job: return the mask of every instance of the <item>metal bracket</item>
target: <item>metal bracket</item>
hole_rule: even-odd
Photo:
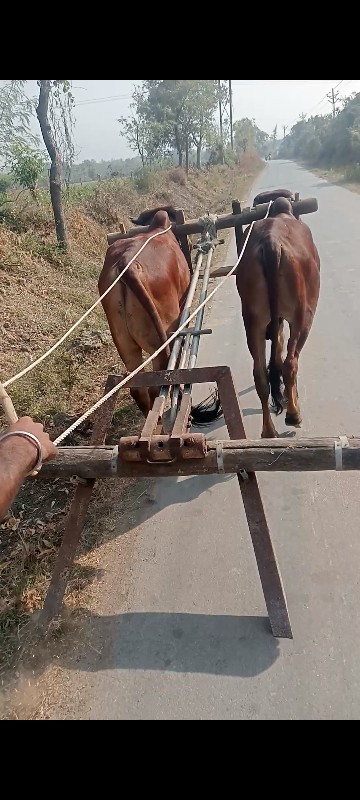
[[[345,436],[340,436],[338,440],[335,441],[335,453],[336,471],[343,471],[343,450],[349,448],[350,444],[348,438]]]
[[[198,330],[194,328],[189,328],[179,333],[177,338],[187,338],[185,337],[192,335],[190,336],[196,337],[206,335],[210,335],[213,333],[212,329],[208,329]]]
[[[156,436],[152,436],[147,439],[130,437],[124,437],[120,440],[119,449],[119,456],[123,461],[136,463],[143,462],[160,464],[172,462],[175,460],[201,460],[205,458],[207,451],[206,437],[202,434],[189,434],[178,437],[173,437],[168,435]]]
[[[247,482],[250,480],[249,475],[245,470],[241,470],[238,474],[239,480],[240,478],[243,483]]]
[[[224,455],[223,450],[223,445],[221,442],[217,442],[216,445],[216,454],[218,470],[219,474],[225,475]]]
[[[85,487],[90,485],[91,484],[91,480],[84,478],[79,477],[75,475],[70,479],[70,484],[77,486],[81,486]]]

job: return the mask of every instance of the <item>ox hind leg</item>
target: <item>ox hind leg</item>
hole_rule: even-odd
[[[126,348],[126,356],[124,352],[119,350],[120,356],[124,362],[128,373],[131,373],[139,367],[143,362],[143,354],[141,348],[133,342],[131,342],[131,347]],[[148,389],[134,389],[130,389],[131,396],[145,418],[151,409],[152,403]]]
[[[280,318],[279,323],[279,329],[275,360],[276,366],[282,376],[283,371],[284,355],[285,334],[284,327],[284,320]],[[267,328],[266,335],[266,339],[271,342],[271,322]]]
[[[301,323],[297,322],[290,325],[290,336],[287,357],[283,366],[283,373],[285,388],[285,392],[287,403],[286,425],[290,427],[301,427],[302,421],[298,393],[298,380],[299,358],[302,350],[308,338],[312,324],[306,324],[302,321]]]
[[[143,355],[142,350],[130,336],[125,325],[120,323],[120,318],[116,327],[110,325],[114,342],[121,359],[125,366],[128,373],[131,373],[139,367],[143,362]],[[134,401],[144,416],[147,416],[152,406],[148,389],[130,389],[130,393]]]
[[[266,439],[277,438],[277,433],[273,423],[269,406],[270,388],[268,372],[266,360],[266,328],[263,327],[256,318],[244,316],[244,320],[246,331],[248,346],[254,362],[254,370],[253,372],[256,390],[262,405],[263,419],[263,423],[262,438]]]
[[[120,284],[118,284],[107,296],[103,301],[103,305],[107,318],[113,340],[120,357],[124,364],[128,373],[131,373],[139,367],[143,361],[143,356],[142,349],[130,334],[126,320],[124,293],[124,287]],[[151,407],[149,391],[146,389],[131,389],[130,392],[133,399],[142,413],[146,417]],[[105,291],[107,285],[100,285],[100,291]]]

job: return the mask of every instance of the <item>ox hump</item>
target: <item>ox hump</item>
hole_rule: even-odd
[[[282,214],[293,216],[293,210],[291,202],[287,199],[283,197],[276,199],[273,203],[271,207],[269,217],[274,218]]]
[[[159,210],[155,215],[151,223],[150,228],[152,230],[157,229],[161,229],[166,230],[170,225],[170,220],[167,212],[163,210]]]

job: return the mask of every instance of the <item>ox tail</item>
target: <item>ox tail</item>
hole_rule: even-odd
[[[214,389],[210,396],[196,406],[192,406],[191,415],[192,423],[199,427],[212,425],[211,424],[222,417],[224,413],[222,408],[218,389]]]
[[[263,267],[268,289],[269,301],[271,316],[271,321],[268,330],[271,343],[271,353],[268,371],[269,380],[274,410],[278,416],[284,411],[284,403],[282,389],[282,370],[278,363],[277,354],[280,325],[279,308],[279,272],[281,257],[281,246],[270,239],[263,245]]]
[[[139,276],[135,264],[134,267],[130,267],[121,280],[133,293],[143,308],[147,313],[157,332],[160,341],[160,345],[164,345],[168,338],[158,311],[152,299],[147,292]],[[169,360],[171,351],[169,344],[164,352]]]

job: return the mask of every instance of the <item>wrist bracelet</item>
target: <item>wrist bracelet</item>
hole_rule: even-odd
[[[12,437],[19,437],[24,439],[36,446],[38,453],[37,460],[34,467],[27,476],[36,476],[40,472],[43,462],[43,450],[40,442],[36,436],[32,434],[25,431],[16,430],[8,432],[0,436],[0,444],[4,441]]]

